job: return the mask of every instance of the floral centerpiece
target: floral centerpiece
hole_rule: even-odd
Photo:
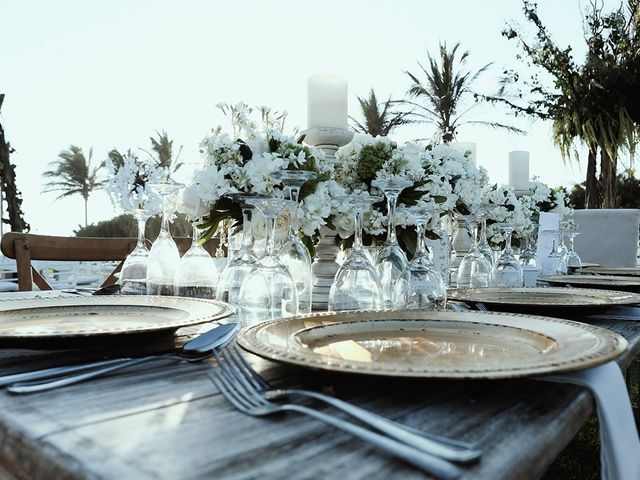
[[[240,192],[283,196],[281,183],[272,177],[273,172],[284,169],[314,171],[318,178],[305,184],[300,193],[300,206],[297,210],[297,223],[308,244],[312,242],[311,237],[317,236],[321,227],[326,225],[335,206],[332,198],[343,191],[332,179],[333,165],[325,159],[321,151],[303,143],[304,136],[283,134],[286,113],[275,112],[267,107],[259,107],[260,121],[253,118],[254,109],[243,103],[231,106],[224,104],[217,105],[229,119],[233,129],[232,133],[226,133],[220,125],[202,140],[200,147],[203,163],[202,167],[195,171],[191,183],[184,189],[181,210],[194,220],[199,219],[199,227],[205,230],[203,239],[209,238],[216,230],[220,221],[232,217],[239,226],[242,218],[240,207],[224,194]]]

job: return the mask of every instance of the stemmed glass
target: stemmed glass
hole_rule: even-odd
[[[394,307],[399,308],[433,310],[444,310],[446,306],[446,287],[444,282],[431,260],[426,247],[425,236],[427,223],[434,217],[439,215],[439,207],[433,205],[419,205],[405,208],[404,212],[413,217],[417,232],[417,240],[415,254],[396,283],[394,289]]]
[[[216,284],[220,273],[213,259],[203,246],[199,243],[201,233],[194,222],[193,229],[192,243],[190,248],[180,260],[174,278],[174,295],[186,297],[208,298],[209,299],[215,298],[216,288]]]
[[[390,309],[393,308],[393,293],[395,282],[406,267],[408,262],[405,254],[399,245],[396,237],[395,224],[397,201],[400,194],[404,189],[413,185],[413,183],[407,180],[399,178],[393,179],[377,179],[372,181],[372,186],[379,188],[384,194],[387,200],[388,224],[387,238],[384,244],[377,254],[375,263],[379,276],[382,287],[384,308]]]
[[[487,204],[488,205],[480,205],[477,215],[477,220],[479,220],[479,238],[478,249],[493,267],[494,261],[494,257],[493,250],[490,245],[487,238],[487,224],[488,208],[491,206]]]
[[[248,323],[288,316],[296,315],[298,311],[297,290],[292,277],[286,266],[280,261],[275,248],[275,221],[278,215],[288,206],[289,202],[279,198],[247,198],[246,201],[260,210],[266,219],[266,249],[262,256],[254,265],[249,274],[244,280],[240,289],[238,302],[242,310],[241,312],[243,321]]]
[[[251,271],[257,259],[253,247],[254,241],[251,229],[251,225],[254,206],[247,202],[250,199],[267,198],[269,197],[252,194],[242,193],[232,193],[224,195],[240,205],[243,217],[242,226],[242,242],[239,249],[228,262],[220,275],[216,291],[216,299],[236,305],[238,305],[240,291],[242,284]]]
[[[564,232],[569,238],[569,245],[568,250],[563,259],[567,268],[567,273],[576,273],[581,271],[582,265],[581,259],[578,254],[575,250],[574,244],[575,238],[580,233],[574,230],[569,230]]]
[[[147,294],[152,295],[174,295],[174,276],[180,260],[180,256],[177,246],[170,233],[169,227],[171,218],[175,210],[175,203],[177,191],[185,186],[170,179],[165,181],[148,185],[161,196],[162,220],[160,232],[149,251],[147,275]]]
[[[145,233],[145,229],[146,223],[151,214],[144,209],[140,208],[133,211],[132,213],[137,222],[137,242],[135,247],[125,260],[121,272],[119,280],[122,294],[139,295],[143,295],[147,293],[147,271],[149,252],[146,246]]]
[[[278,251],[281,262],[287,267],[295,283],[298,297],[298,310],[302,313],[310,313],[312,304],[312,289],[313,285],[312,276],[311,258],[308,250],[294,230],[296,221],[300,190],[303,184],[310,180],[317,178],[317,174],[311,171],[295,170],[281,170],[273,173],[272,177],[279,179],[289,192],[289,199],[294,202],[293,213],[289,226],[287,238]]]
[[[512,234],[514,230],[514,226],[507,224],[497,224],[504,231],[505,237],[505,247],[499,256],[492,270],[492,285],[498,287],[521,287],[523,284],[523,270],[518,261],[515,257],[511,246]]]
[[[352,207],[354,214],[354,242],[341,266],[338,270],[329,292],[328,307],[329,311],[371,309],[381,309],[383,304],[382,295],[382,288],[378,274],[362,244],[362,214],[374,204],[382,199],[378,197],[365,197],[355,194],[345,197],[338,197],[339,201],[348,202]]]
[[[491,264],[479,249],[478,232],[478,217],[474,215],[468,222],[471,228],[474,243],[471,249],[463,258],[458,268],[457,283],[457,288],[470,287],[479,288],[484,287],[488,287],[490,282],[492,268]]]
[[[530,230],[523,236],[524,240],[524,246],[521,251],[519,259],[522,266],[526,266],[537,267],[537,256],[536,243],[537,233],[539,226],[538,224],[530,224]]]

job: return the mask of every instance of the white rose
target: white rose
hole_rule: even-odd
[[[195,220],[205,215],[208,211],[207,207],[202,202],[195,185],[191,185],[183,190],[181,198],[178,204],[178,211],[188,216],[191,220]]]

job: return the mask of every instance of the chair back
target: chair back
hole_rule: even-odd
[[[32,291],[34,282],[41,290],[51,290],[56,281],[67,281],[68,272],[73,271],[77,276],[77,265],[68,269],[58,262],[114,262],[118,263],[101,285],[106,286],[116,282],[117,278],[115,274],[119,272],[128,254],[135,248],[136,238],[99,238],[63,237],[9,232],[3,235],[0,244],[1,252],[8,258],[15,259],[18,279],[18,286],[20,291]],[[39,261],[56,262],[52,270],[46,274],[53,274],[48,281],[40,270],[32,265],[35,260],[37,265]],[[176,242],[181,255],[185,253],[191,244],[191,238],[175,238]],[[206,242],[204,246],[210,254],[214,253],[218,244],[217,239]]]

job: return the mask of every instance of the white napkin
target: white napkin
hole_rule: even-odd
[[[539,379],[560,383],[568,383],[578,385],[589,389],[594,396],[599,420],[600,432],[601,464],[601,480],[640,480],[640,442],[624,378],[617,362],[610,362],[601,366],[570,373],[543,377]]]

